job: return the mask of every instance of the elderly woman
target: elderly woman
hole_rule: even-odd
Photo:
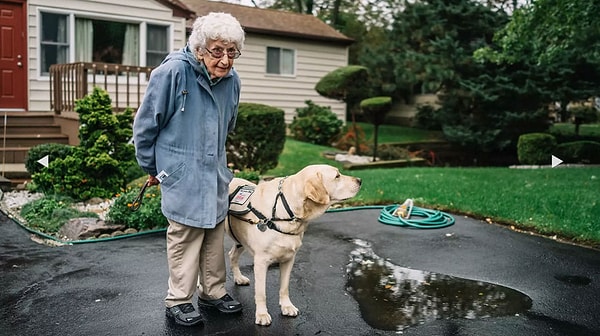
[[[167,56],[160,66],[152,72],[143,101],[136,114],[133,127],[137,162],[148,175],[149,185],[161,184],[162,211],[169,223],[167,231],[167,253],[169,274],[168,291],[165,301],[167,316],[179,324],[189,326],[204,323],[204,317],[192,304],[192,297],[198,288],[198,305],[212,307],[224,313],[240,312],[241,304],[228,295],[225,288],[226,275],[224,251],[224,223],[228,210],[228,185],[233,176],[227,165],[225,144],[227,136],[234,128],[238,111],[241,83],[233,65],[243,47],[245,34],[239,22],[229,13],[211,13],[196,19],[186,47]]]

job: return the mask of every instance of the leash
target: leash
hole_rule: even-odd
[[[140,207],[142,203],[145,191],[149,185],[150,180],[147,180],[141,188],[140,192],[131,204],[132,204],[130,208],[133,211],[137,211]]]

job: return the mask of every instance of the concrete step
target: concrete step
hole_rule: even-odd
[[[31,177],[29,173],[26,169],[24,163],[0,163],[0,188],[4,191],[16,188],[20,185],[31,182]]]
[[[6,125],[21,125],[25,124],[30,125],[45,125],[54,124],[54,114],[50,112],[10,112],[0,111],[0,126],[4,126],[6,118]]]
[[[7,124],[6,129],[0,128],[0,135],[6,133],[7,135],[12,134],[61,134],[61,129],[60,125],[54,124],[39,125],[37,124]]]
[[[68,144],[69,139],[67,135],[61,134],[45,134],[41,133],[39,134],[8,134],[0,137],[0,147],[31,147],[39,144],[48,143],[59,143]]]
[[[30,147],[9,147],[1,148],[0,146],[0,163],[10,163],[8,164],[17,163],[24,163],[26,159],[28,151],[29,151]]]

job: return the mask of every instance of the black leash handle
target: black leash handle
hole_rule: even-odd
[[[142,203],[144,195],[146,189],[149,185],[150,181],[148,179],[142,187],[138,195],[134,200],[132,203],[131,210],[133,211],[137,211],[140,207]]]

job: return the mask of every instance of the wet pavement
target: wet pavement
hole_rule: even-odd
[[[230,293],[244,305],[243,313],[230,316],[207,311],[207,323],[201,327],[183,327],[175,325],[165,318],[163,300],[166,293],[167,276],[164,232],[104,242],[55,247],[40,245],[29,239],[30,234],[0,214],[0,335],[378,335],[600,335],[600,251],[557,242],[550,239],[515,232],[477,220],[455,216],[456,223],[448,228],[426,230],[386,225],[378,223],[379,209],[362,209],[342,212],[329,212],[311,224],[296,259],[290,286],[291,300],[301,310],[297,318],[283,317],[278,308],[278,272],[276,265],[269,270],[267,281],[267,304],[273,319],[272,326],[264,327],[254,325],[253,286],[235,287],[229,271],[227,287]],[[241,270],[252,279],[252,261],[247,254],[241,260]]]

